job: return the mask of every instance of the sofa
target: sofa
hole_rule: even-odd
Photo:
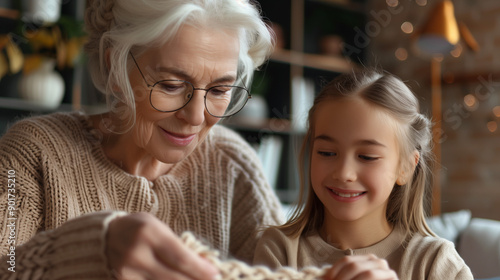
[[[477,279],[496,279],[500,280],[500,221],[471,217],[471,212],[467,209],[454,212],[444,213],[438,216],[434,216],[427,219],[428,224],[435,234],[451,241],[454,243],[458,252],[470,268],[476,280]]]

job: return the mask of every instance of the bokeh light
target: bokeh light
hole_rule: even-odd
[[[408,51],[404,48],[398,48],[395,52],[395,56],[397,59],[401,61],[405,61],[408,57]]]
[[[500,106],[495,106],[493,109],[493,113],[496,117],[500,117]]]
[[[487,127],[489,131],[493,133],[494,132],[496,132],[498,128],[498,125],[496,121],[490,121],[487,123]]]
[[[397,7],[399,5],[399,1],[397,0],[386,0],[387,5],[391,7]]]
[[[477,105],[477,101],[476,97],[472,94],[467,94],[464,98],[464,104],[470,109],[472,109],[476,107]]]
[[[409,22],[405,22],[401,25],[401,29],[404,33],[411,34],[414,30],[413,24]]]
[[[427,0],[416,0],[416,3],[420,6],[426,6],[427,4]]]

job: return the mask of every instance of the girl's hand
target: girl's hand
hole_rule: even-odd
[[[390,269],[386,260],[379,258],[371,253],[370,255],[356,256],[346,256],[332,266],[325,274],[323,279],[328,280],[379,280],[397,280],[398,278],[396,272]]]
[[[136,213],[117,218],[110,223],[106,237],[106,253],[109,265],[115,277],[120,280],[171,279],[175,280],[194,279],[214,279],[218,274],[217,269],[201,257],[188,249],[172,231],[169,227],[152,215],[144,213]]]

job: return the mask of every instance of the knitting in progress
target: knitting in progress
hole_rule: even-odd
[[[321,279],[321,277],[326,272],[326,268],[307,267],[299,271],[291,268],[283,268],[273,271],[264,266],[250,266],[243,262],[234,260],[221,261],[218,257],[218,252],[201,243],[191,232],[185,232],[180,236],[185,245],[196,253],[205,258],[217,268],[219,269],[221,277],[218,280],[310,280]]]

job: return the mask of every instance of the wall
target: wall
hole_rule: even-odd
[[[442,213],[466,208],[471,210],[473,216],[500,220],[500,129],[493,130],[500,124],[500,118],[493,114],[494,106],[500,106],[500,17],[500,1],[494,0],[453,0],[457,20],[462,21],[470,30],[480,47],[479,52],[473,52],[461,41],[463,52],[457,57],[449,55],[443,56],[442,67],[443,78],[442,87],[442,110],[443,114],[441,142],[443,167],[441,178],[442,192],[441,207]],[[426,19],[432,8],[438,1],[429,0],[427,6],[421,6],[417,3],[427,2],[422,0],[402,0],[398,2],[394,0],[372,0],[367,8],[369,19],[364,31],[360,30],[358,38],[358,47],[364,47],[363,39],[368,40],[368,64],[380,66],[404,79],[420,99],[424,112],[430,115],[431,111],[430,78],[430,57],[419,52],[412,41],[413,35],[404,33],[401,29],[402,22],[409,21],[418,29]],[[399,47],[407,51],[407,57],[404,61],[396,58],[395,52]],[[464,97],[468,94],[476,99],[475,105],[469,107],[464,104]],[[489,130],[486,124],[490,121],[491,126]],[[394,7],[389,7],[393,3],[399,3]]]

